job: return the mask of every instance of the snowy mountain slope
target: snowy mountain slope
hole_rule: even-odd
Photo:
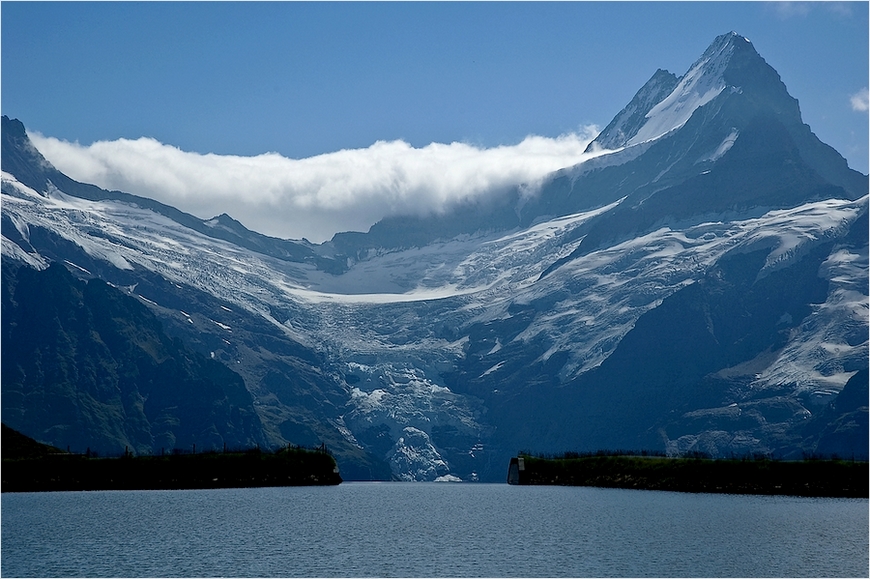
[[[327,271],[342,271],[345,267],[344,262],[337,261],[306,241],[285,240],[269,237],[249,230],[228,215],[222,214],[211,219],[203,220],[154,200],[118,191],[107,191],[93,185],[76,182],[53,167],[31,143],[21,122],[4,116],[2,120],[2,132],[3,150],[8,152],[3,156],[3,170],[15,175],[25,185],[42,191],[48,181],[71,196],[95,201],[114,200],[155,212],[181,225],[210,237],[227,241],[239,246],[289,262],[310,262]]]
[[[275,443],[330,444],[343,468],[365,477],[389,469],[393,477],[412,480],[458,477],[464,480],[502,480],[507,458],[521,448],[546,451],[639,447],[676,451],[802,453],[823,449],[867,454],[846,425],[866,419],[866,407],[835,411],[838,393],[868,364],[867,177],[852,171],[800,121],[798,106],[776,74],[741,35],[721,35],[681,79],[660,70],[599,137],[596,146],[613,148],[580,165],[559,171],[535,190],[520,189],[441,217],[387,219],[367,233],[342,234],[300,257],[289,257],[227,216],[196,222],[124,195],[94,192],[46,167],[26,139],[3,140],[2,210],[3,258],[39,268],[58,260],[82,277],[100,277],[137,296],[163,319],[170,332],[242,374],[269,439]]]
[[[629,146],[658,138],[684,125],[696,110],[718,96],[726,87],[724,72],[730,61],[730,57],[737,48],[739,40],[727,35],[718,38],[680,80],[672,92],[649,111],[645,116],[644,123],[625,144]],[[747,44],[749,39],[743,39]]]
[[[634,137],[641,126],[647,122],[647,115],[653,107],[663,101],[665,97],[671,94],[679,80],[676,76],[665,70],[659,69],[637,93],[629,103],[605,128],[587,148],[587,152],[603,149],[608,150],[616,150],[623,147]]]
[[[733,32],[718,37],[669,92],[670,74],[659,70],[605,130],[590,145],[590,150],[614,149],[590,162],[563,171],[542,187],[539,195],[521,205],[521,222],[529,224],[543,215],[568,214],[606,204],[624,197],[627,201],[617,210],[589,225],[586,250],[651,232],[662,225],[696,223],[730,212],[735,215],[759,214],[771,209],[792,207],[805,202],[833,197],[855,199],[867,194],[867,177],[849,169],[841,156],[820,141],[802,121],[798,105],[778,75],[745,38]]]
[[[419,430],[416,440],[436,462],[444,460],[432,435],[449,425],[464,441],[463,453],[484,441],[491,447],[491,425],[480,419],[481,402],[502,396],[516,380],[517,364],[542,365],[558,359],[553,376],[565,383],[602,364],[642,315],[670,295],[699,278],[725,254],[762,245],[769,254],[759,275],[785,267],[817,244],[842,236],[866,208],[866,199],[821,202],[742,221],[707,223],[680,231],[667,229],[573,259],[548,276],[540,276],[554,261],[565,258],[583,240],[562,241],[589,220],[618,206],[545,222],[511,234],[460,238],[421,249],[389,253],[366,260],[364,269],[328,277],[311,266],[292,266],[186,230],[161,216],[119,203],[79,200],[53,190],[44,198],[4,173],[4,217],[17,224],[22,238],[38,229],[50,230],[79,247],[95,261],[106,261],[123,272],[143,268],[177,284],[200,288],[230,305],[264,318],[291,339],[323,351],[339,374],[353,377],[343,420],[347,438],[358,443],[386,425],[387,450],[396,471],[409,465],[407,448],[395,447],[407,427]],[[822,324],[826,334],[800,333],[757,379],[757,384],[783,384],[772,378],[788,371],[806,376],[793,392],[824,388],[836,393],[853,373],[843,368],[843,360],[855,362],[867,356],[867,340],[850,345],[857,327],[866,327],[866,287],[861,294],[861,274],[866,274],[866,256],[840,248],[825,266],[836,288],[825,305],[803,325]],[[451,472],[467,479],[480,469],[459,472],[415,465],[413,471],[433,478]],[[455,392],[447,385],[457,370],[477,373]],[[357,288],[360,274],[379,283],[371,288],[379,293],[350,293],[347,288]],[[469,336],[483,326],[499,327],[493,342]],[[4,253],[13,258],[26,249],[4,238]],[[232,342],[232,325],[210,320]],[[839,348],[837,357],[818,355],[832,344]],[[502,387],[482,391],[481,382]],[[157,307],[155,296],[141,295]],[[484,342],[487,351],[471,353]],[[282,311],[285,319],[274,318],[273,311]],[[46,258],[30,254],[33,263]]]

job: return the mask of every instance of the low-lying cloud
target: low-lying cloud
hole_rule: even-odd
[[[255,231],[282,238],[326,241],[339,231],[364,231],[385,216],[408,214],[424,215],[443,211],[461,201],[498,193],[518,185],[533,186],[549,173],[575,164],[591,156],[583,152],[598,130],[594,126],[556,138],[529,136],[516,145],[483,148],[464,143],[432,144],[417,149],[403,141],[379,141],[367,148],[338,151],[302,159],[289,159],[274,152],[248,157],[186,152],[151,138],[100,141],[86,146],[32,133],[30,137],[38,149],[57,168],[76,180],[152,198],[205,219],[225,212]]]

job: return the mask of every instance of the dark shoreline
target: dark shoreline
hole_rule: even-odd
[[[342,482],[334,458],[326,452],[306,449],[287,448],[272,452],[262,452],[256,449],[240,452],[189,454],[158,456],[127,456],[116,458],[92,458],[81,455],[59,454],[17,459],[3,459],[2,464],[2,492],[30,492],[116,490],[169,490],[324,485],[336,485]]]
[[[785,461],[765,459],[717,459],[632,456],[587,456],[567,458],[545,458],[521,455],[511,459],[508,474],[508,483],[522,485],[553,485],[676,491],[680,492],[779,495],[813,497],[868,498],[870,488],[868,462],[837,460],[821,460]]]

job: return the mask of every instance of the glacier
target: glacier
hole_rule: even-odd
[[[839,236],[866,210],[867,196],[855,201],[830,199],[741,220],[712,220],[681,229],[665,227],[639,237],[567,260],[584,241],[573,234],[588,219],[615,209],[621,200],[593,211],[544,220],[525,230],[462,236],[422,248],[388,251],[369,257],[341,275],[328,275],[307,264],[290,264],[193,232],[160,215],[121,202],[81,200],[54,189],[44,196],[21,184],[13,175],[2,174],[2,211],[15,223],[54,231],[96,260],[106,261],[119,269],[143,268],[182,286],[203,288],[229,305],[261,317],[283,330],[287,337],[321,350],[337,373],[358,378],[348,390],[348,405],[343,417],[346,437],[357,445],[356,433],[384,424],[395,442],[386,456],[398,477],[409,480],[432,480],[453,474],[431,440],[433,425],[456,429],[476,445],[488,440],[488,429],[478,397],[452,391],[443,377],[468,357],[466,330],[478,324],[509,320],[515,308],[543,301],[548,305],[507,342],[496,342],[481,358],[495,395],[505,362],[501,348],[544,340],[547,346],[536,362],[543,362],[562,352],[558,376],[564,383],[602,364],[641,316],[679,289],[693,283],[726,254],[764,247],[769,251],[760,276],[788,265],[814,246]],[[753,389],[793,383],[796,392],[824,390],[837,393],[853,373],[848,362],[868,357],[867,339],[855,343],[854,334],[867,324],[867,252],[835,251],[821,271],[832,286],[828,296],[791,336],[787,345],[753,382]],[[47,261],[42,255],[3,239],[3,255],[41,268]],[[274,305],[296,314],[284,320],[273,317]],[[233,341],[231,325],[210,320],[225,332],[227,345]],[[150,296],[137,294],[135,286],[127,291],[156,306]],[[437,326],[452,327],[453,336],[440,335]],[[562,265],[544,275],[558,261]]]

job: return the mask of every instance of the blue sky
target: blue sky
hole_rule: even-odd
[[[2,27],[2,113],[21,120],[32,132],[79,145],[145,137],[183,152],[262,158],[269,151],[288,159],[318,159],[327,165],[336,150],[370,150],[377,141],[404,143],[414,151],[437,150],[431,143],[460,143],[479,151],[515,147],[530,135],[545,137],[558,149],[547,162],[558,164],[587,138],[591,127],[604,127],[659,67],[681,75],[717,35],[734,30],[748,37],[762,56],[777,70],[815,133],[847,158],[851,167],[868,172],[868,3],[654,2],[465,3],[127,2],[6,2],[0,8]],[[364,220],[405,208],[411,201],[393,198]],[[280,230],[274,223],[259,228],[282,237],[301,237],[298,229]],[[177,202],[182,194],[162,199],[201,215],[210,209]],[[556,143],[564,135],[574,135],[579,143]],[[366,227],[337,221],[333,227]]]

